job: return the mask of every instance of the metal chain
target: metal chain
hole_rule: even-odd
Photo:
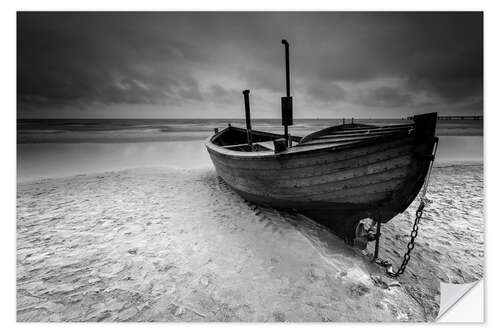
[[[407,265],[411,258],[411,252],[415,245],[415,240],[418,234],[419,223],[425,206],[425,202],[426,201],[422,200],[416,212],[416,216],[410,237],[410,241],[407,245],[407,251],[404,255],[404,257],[401,265],[397,272],[395,273],[388,271],[387,274],[392,277],[397,277],[403,274],[405,270]]]
[[[405,270],[407,265],[411,258],[411,253],[415,245],[415,240],[418,234],[419,224],[421,218],[427,201],[426,196],[427,189],[429,182],[430,176],[434,161],[434,157],[436,153],[437,149],[438,142],[437,139],[433,148],[433,158],[430,163],[427,176],[424,182],[424,185],[422,190],[421,201],[417,210],[416,215],[411,234],[410,235],[410,240],[407,245],[407,250],[404,255],[402,263],[399,269],[395,273],[391,271],[387,271],[387,274],[391,277],[397,277],[403,274]]]

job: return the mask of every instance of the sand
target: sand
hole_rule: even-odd
[[[439,309],[439,278],[453,282],[473,280],[482,277],[482,166],[464,166],[464,170],[443,168],[437,172],[431,194],[440,206],[428,216],[441,218],[439,228],[432,227],[434,222],[423,222],[423,237],[417,242],[415,257],[400,285],[385,277],[381,268],[373,264],[366,255],[345,245],[343,241],[312,221],[298,214],[282,212],[250,204],[235,194],[209,169],[177,170],[165,168],[144,168],[19,183],[17,205],[17,321],[428,321],[434,319]],[[404,247],[412,218],[403,214],[398,222],[384,227],[383,245],[398,251]],[[448,176],[460,173],[470,178],[472,188],[461,187]],[[453,199],[447,193],[436,193],[445,189],[444,182],[448,183],[448,190],[466,194]],[[473,200],[473,211],[459,210],[455,206]],[[468,227],[481,234],[447,244],[467,234]],[[381,254],[395,260],[399,258],[395,253],[384,250]],[[436,236],[426,235],[426,228],[437,232]],[[475,256],[473,261],[458,258],[465,255]],[[440,199],[456,200],[447,205]],[[446,209],[453,210],[453,221]],[[457,220],[462,221],[459,229],[455,228]]]

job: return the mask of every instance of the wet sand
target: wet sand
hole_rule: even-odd
[[[182,169],[205,168],[214,168],[203,141],[170,141],[168,142],[90,143],[49,143],[17,144],[17,170],[18,180],[23,181],[47,178],[55,178],[71,176],[78,174],[85,174],[145,167],[154,167],[158,166]],[[483,138],[479,136],[446,136],[440,138],[436,162],[442,164],[471,163],[482,164],[483,156]]]
[[[303,216],[249,204],[235,194],[217,177],[212,169],[182,170],[163,168],[144,168],[18,183],[17,214],[17,314],[19,321],[428,321],[434,319],[439,309],[439,278],[451,282],[469,282],[481,277],[483,268],[482,165],[436,168],[429,195],[435,201],[425,214],[414,256],[400,285],[383,276],[383,270],[370,262],[368,256],[345,245],[343,241]],[[382,255],[398,263],[412,224],[414,210],[410,209],[383,228]]]

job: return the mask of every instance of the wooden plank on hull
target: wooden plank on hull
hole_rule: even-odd
[[[220,146],[227,149],[235,148],[244,147],[245,147],[249,146],[248,142],[243,144],[238,144],[230,145]]]
[[[394,132],[380,134],[376,133],[359,135],[346,137],[323,137],[323,136],[311,139],[310,141],[304,142],[299,144],[299,146],[310,146],[320,144],[337,144],[341,143],[344,144],[350,142],[366,140],[371,140],[375,138],[387,137],[388,138],[402,137],[407,136],[408,133],[404,131],[392,131]]]
[[[344,138],[328,138],[318,137],[306,142],[299,145],[301,147],[307,146],[308,147],[319,145],[332,145],[339,146],[348,143],[363,141],[367,141],[374,138],[386,136],[384,135],[371,134],[373,135],[368,135],[352,137]]]
[[[263,142],[258,142],[257,144],[267,149],[274,151],[274,142],[272,141],[265,141]]]
[[[413,140],[413,137],[408,137],[376,144],[367,145],[356,149],[340,151],[321,150],[312,152],[307,151],[307,155],[298,154],[284,155],[279,156],[272,154],[267,156],[263,156],[257,159],[250,157],[246,157],[227,155],[208,149],[212,159],[224,160],[224,163],[231,167],[253,170],[255,169],[266,170],[279,170],[286,166],[287,169],[300,168],[311,166],[318,166],[323,164],[332,163],[365,155],[372,152],[381,152],[394,147],[410,144]],[[299,146],[291,148],[298,152]]]
[[[280,180],[285,180],[290,179],[292,174],[297,178],[304,178],[321,176],[326,174],[363,167],[373,163],[381,162],[396,158],[405,155],[411,155],[412,146],[406,144],[405,146],[397,147],[380,152],[373,152],[360,157],[356,157],[340,161],[328,162],[301,168],[287,168],[287,164],[283,164],[281,169],[273,169],[266,170],[258,169],[238,168],[231,164],[227,164],[224,159],[216,159],[214,163],[217,163],[222,172],[237,172],[242,177],[256,177],[271,180],[269,181]]]
[[[280,134],[278,134],[254,130],[252,128],[251,132],[254,136],[255,135],[269,136],[276,139],[281,138],[284,136]],[[247,130],[244,128],[236,127],[232,126],[228,128],[225,129],[231,129],[229,130],[241,132],[246,134]],[[292,141],[297,141],[295,142],[301,141],[302,137],[291,135],[290,137]]]
[[[380,137],[378,138],[374,138],[368,141],[352,142],[340,144],[336,144],[316,145],[308,147],[302,147],[298,145],[276,154],[272,151],[263,151],[245,152],[225,149],[212,143],[207,140],[206,145],[207,149],[212,153],[221,155],[229,159],[246,161],[250,160],[262,165],[265,166],[266,162],[275,159],[283,160],[290,159],[296,159],[307,160],[315,156],[320,155],[325,151],[337,151],[337,152],[350,150],[355,151],[363,148],[366,146],[371,146],[382,145],[389,142],[398,140],[393,137]],[[408,135],[407,139],[411,141],[416,139],[414,135]]]
[[[399,178],[394,178],[390,180],[358,187],[355,187],[343,190],[334,190],[334,191],[308,195],[305,198],[303,194],[297,195],[293,194],[273,195],[275,197],[285,200],[291,200],[304,198],[308,201],[320,201],[343,202],[356,202],[360,203],[363,202],[367,203],[369,201],[362,200],[363,197],[375,194],[385,195],[389,193],[392,193],[399,188],[407,180],[403,177]]]
[[[340,138],[363,137],[365,137],[369,135],[380,135],[398,133],[408,133],[409,130],[413,128],[409,127],[408,128],[396,129],[390,129],[377,131],[373,130],[368,130],[363,132],[357,133],[345,133],[341,131],[339,132],[335,132],[331,134],[327,134],[316,137],[310,139],[310,141],[305,141],[308,142],[319,139]]]
[[[231,175],[237,178],[241,178],[241,182],[252,184],[253,181],[265,182],[267,186],[271,185],[277,187],[282,187],[311,186],[319,184],[335,182],[368,174],[403,166],[408,165],[412,162],[412,156],[408,154],[400,154],[393,156],[389,155],[385,158],[376,156],[376,160],[359,161],[359,164],[350,167],[338,168],[333,164],[328,168],[322,167],[321,170],[315,170],[316,174],[311,175],[300,169],[291,171],[283,170],[280,179],[272,175],[264,173],[256,173],[240,170],[233,168],[229,168],[217,163],[218,170]]]
[[[379,127],[374,126],[370,127],[358,128],[350,128],[345,126],[339,125],[341,126],[335,126],[318,131],[310,134],[301,139],[301,143],[309,141],[314,138],[332,134],[360,134],[365,133],[368,131],[375,132],[380,131],[384,131],[409,129],[415,126],[412,123],[407,125],[395,125]]]
[[[397,125],[385,126],[368,128],[350,129],[349,128],[343,129],[332,129],[331,131],[323,130],[324,132],[320,135],[324,135],[328,133],[326,132],[334,133],[353,134],[365,132],[370,131],[374,132],[381,131],[394,130],[405,129],[409,129],[414,127],[414,125],[412,124],[406,124],[404,125]],[[311,133],[310,136],[313,136],[315,133]],[[316,132],[316,133],[320,133],[321,131]]]
[[[313,188],[317,190],[321,187],[330,187],[342,182],[352,180],[356,180],[360,178],[367,177],[373,174],[377,174],[387,172],[394,172],[401,169],[406,169],[405,167],[411,164],[412,160],[410,156],[406,155],[396,159],[392,159],[348,170],[339,171],[312,177],[302,177],[298,176],[288,180],[281,180],[272,182],[275,188],[283,188],[298,187],[302,189]]]
[[[229,181],[240,188],[253,193],[266,193],[273,196],[286,197],[291,195],[296,197],[316,195],[331,193],[342,191],[344,195],[346,190],[354,189],[367,186],[373,184],[387,182],[396,179],[403,179],[410,176],[413,171],[409,165],[395,167],[392,169],[384,170],[361,176],[352,177],[341,181],[328,183],[320,183],[315,185],[305,186],[282,185],[280,186],[257,180],[246,182],[237,181],[237,177],[230,175],[226,175]]]
[[[319,168],[334,163],[338,164],[347,161],[366,156],[371,157],[377,154],[384,154],[384,152],[389,152],[393,149],[400,149],[407,150],[411,149],[410,139],[402,139],[393,141],[378,145],[371,145],[354,150],[342,151],[322,151],[308,156],[308,158],[304,158],[299,154],[290,158],[279,158],[275,156],[271,156],[265,159],[258,160],[234,158],[224,155],[219,154],[216,152],[209,151],[212,159],[230,168],[233,168],[252,171],[257,170],[264,172],[280,172],[284,169],[290,170],[293,169],[302,169]]]
[[[225,179],[230,185],[240,191],[247,192],[253,195],[260,197],[264,202],[271,199],[282,201],[322,202],[349,203],[364,204],[369,205],[381,200],[388,200],[394,191],[397,191],[405,183],[406,179],[394,179],[388,182],[384,182],[379,184],[374,184],[370,185],[366,188],[341,191],[336,191],[332,193],[325,193],[314,195],[310,195],[306,196],[302,195],[277,195],[264,192],[257,192],[253,189],[236,185]]]

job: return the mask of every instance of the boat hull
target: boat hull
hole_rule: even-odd
[[[349,242],[354,241],[356,226],[361,219],[368,218],[385,223],[407,208],[415,198],[423,184],[427,173],[434,144],[434,128],[426,128],[432,135],[425,135],[416,131],[403,135],[384,137],[334,148],[313,149],[279,154],[229,154],[207,141],[207,148],[218,175],[236,192],[248,201],[262,205],[266,205],[279,209],[294,210],[307,216],[328,227],[335,233]]]

